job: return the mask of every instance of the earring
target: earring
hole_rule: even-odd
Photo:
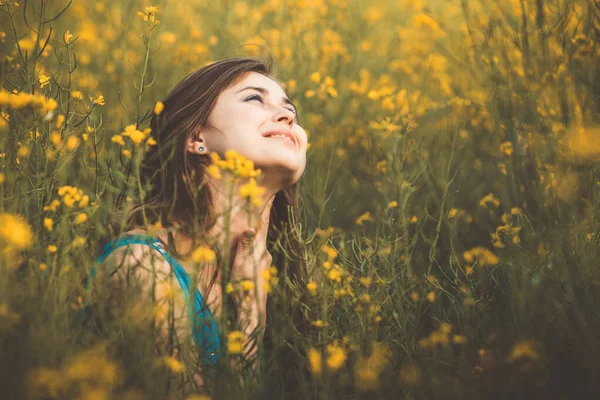
[[[198,150],[200,151],[204,151],[204,147],[202,146],[200,146]]]

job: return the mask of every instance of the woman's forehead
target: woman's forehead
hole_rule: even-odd
[[[246,74],[243,78],[230,88],[227,90],[234,94],[243,89],[247,87],[260,87],[266,89],[269,93],[269,95],[274,95],[277,97],[281,96],[285,96],[285,92],[279,84],[278,82],[266,76],[255,72],[251,72]]]

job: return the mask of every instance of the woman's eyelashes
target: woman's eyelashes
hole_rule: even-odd
[[[255,94],[256,95],[252,95],[247,98],[246,97],[246,101],[257,99],[262,103],[264,103],[264,102],[261,95]],[[296,124],[298,121],[298,117],[294,109],[287,108],[294,114]]]

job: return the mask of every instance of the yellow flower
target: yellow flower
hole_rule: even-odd
[[[5,174],[1,172],[0,173],[0,184],[3,184],[5,181]]]
[[[38,81],[40,83],[40,87],[42,88],[49,84],[50,80],[50,77],[46,76],[47,75],[40,74]]]
[[[333,269],[331,269],[328,274],[328,278],[332,281],[335,281],[340,282],[341,280],[341,273],[339,269],[335,268]]]
[[[100,95],[94,100],[93,99],[93,104],[98,104],[102,106],[106,105],[105,104],[104,96]]]
[[[249,280],[242,280],[241,283],[242,288],[246,291],[250,291],[254,289],[255,287],[255,283]]]
[[[335,260],[335,259],[337,256],[338,255],[335,249],[331,247],[326,244],[323,244],[321,247],[322,252],[323,252],[327,255],[330,260]]]
[[[129,137],[133,143],[138,144],[145,140],[149,131],[145,130],[143,132],[137,129],[135,124],[131,124],[127,126],[126,126],[124,132],[121,132],[121,135],[124,136]]]
[[[55,131],[53,131],[50,135],[50,140],[55,146],[59,146],[61,142],[61,136],[59,132]]]
[[[276,285],[278,281],[277,272],[278,272],[275,266],[272,266],[268,269],[266,269],[261,272],[261,277],[263,281],[263,288],[269,293],[271,292],[273,285]]]
[[[54,199],[50,204],[43,207],[43,211],[48,211],[55,212],[60,204],[60,201],[56,199]]]
[[[373,391],[379,388],[379,373],[369,365],[367,359],[362,359],[357,362],[354,368],[354,373],[355,383],[358,389],[363,392],[368,391]]]
[[[509,355],[507,356],[506,361],[507,363],[511,363],[517,360],[522,359],[528,359],[534,361],[538,360],[540,357],[538,352],[536,349],[538,346],[536,342],[532,340],[523,340],[515,343]]]
[[[230,294],[234,292],[235,289],[234,288],[232,283],[230,282],[228,283],[227,284],[225,289],[226,293],[226,294]]]
[[[239,192],[240,196],[248,201],[250,201],[255,205],[259,205],[261,201],[261,197],[264,193],[266,189],[263,187],[259,186],[254,178],[250,178],[249,182],[241,186]]]
[[[322,359],[321,354],[318,350],[314,348],[310,348],[307,355],[309,364],[309,369],[312,374],[316,376],[321,375],[322,371]]]
[[[158,11],[158,8],[155,6],[146,6],[144,12],[138,11],[137,15],[141,18],[148,23],[149,26],[159,25],[159,20],[155,19],[155,15]]]
[[[53,245],[48,245],[48,248],[47,249],[49,253],[55,253],[57,250],[57,246]]]
[[[82,223],[86,221],[88,217],[87,218],[87,214],[83,213],[78,213],[74,221],[74,224],[77,225]]]
[[[228,337],[227,344],[229,354],[242,354],[244,342],[246,338],[243,332],[239,331],[233,331],[228,333]]]
[[[504,153],[508,156],[512,156],[511,155],[513,151],[513,146],[511,142],[509,141],[504,141],[500,146],[500,151]]]
[[[153,146],[157,144],[156,140],[154,138],[150,137],[146,142],[147,145]]]
[[[467,339],[465,335],[456,334],[454,335],[452,340],[454,344],[462,344],[466,343]]]
[[[390,202],[389,202],[387,206],[389,208],[394,208],[398,206],[397,200],[396,202],[395,200]]]
[[[80,236],[76,236],[73,240],[71,244],[74,248],[79,247],[85,244],[86,243],[86,239]]]
[[[173,372],[178,373],[183,371],[184,369],[184,365],[182,362],[171,356],[166,356],[162,357],[162,362]]]
[[[131,158],[132,154],[130,150],[126,149],[123,149],[121,153],[122,153],[123,156],[127,158]]]
[[[472,249],[464,252],[463,255],[464,260],[468,263],[471,264],[477,261],[478,265],[482,267],[490,265],[494,265],[498,264],[499,260],[497,256],[493,253],[487,249],[482,247],[476,247]]]
[[[202,246],[198,248],[192,253],[192,261],[196,263],[205,262],[211,262],[215,260],[216,259],[216,255],[214,251],[210,248],[206,246]]]
[[[488,203],[492,203],[494,206],[498,207],[500,203],[499,199],[498,199],[491,193],[489,193],[489,194],[485,196],[480,200],[479,205],[486,208]]]
[[[356,224],[363,226],[363,221],[369,221],[373,222],[374,220],[371,215],[370,212],[365,212],[365,213],[358,217],[355,222],[356,222]]]
[[[212,164],[207,167],[207,173],[212,176],[216,179],[221,179],[222,177],[220,169],[216,164]]]
[[[29,248],[32,244],[33,240],[33,233],[26,219],[21,216],[16,214],[0,213],[0,250],[6,255],[10,255],[15,252]]]
[[[17,154],[19,158],[20,157],[24,158],[27,157],[30,153],[30,151],[28,146],[21,146],[18,150]]]
[[[52,231],[53,229],[53,222],[52,218],[44,218],[43,225],[48,231]]]
[[[67,140],[65,144],[65,146],[68,151],[72,151],[76,149],[79,145],[80,144],[80,140],[78,137],[74,136],[70,136]]]
[[[154,107],[154,114],[158,115],[162,112],[164,108],[164,104],[160,101],[157,101]]]
[[[388,171],[387,161],[385,160],[381,160],[383,161],[379,161],[376,165],[376,169],[380,172],[384,173]]]
[[[345,350],[341,347],[335,344],[331,344],[327,346],[327,351],[328,357],[326,361],[326,364],[329,370],[335,371],[341,368],[344,364],[347,358]]]
[[[426,294],[426,296],[427,300],[431,303],[433,303],[435,301],[436,297],[435,292],[431,291]]]
[[[417,222],[418,221],[417,216],[413,216],[409,222],[411,224],[413,224]]]
[[[317,291],[317,286],[316,282],[312,281],[306,285],[306,286],[311,295],[316,295]]]
[[[68,45],[73,42],[74,38],[74,35],[68,30],[65,32],[64,33],[63,38],[66,45]]]
[[[118,135],[114,135],[111,139],[111,141],[117,143],[122,146],[125,146],[125,141],[124,141],[122,136],[117,134]]]
[[[359,282],[364,286],[367,288],[370,287],[370,286],[372,283],[373,282],[371,277],[361,277],[360,279],[359,277]]]
[[[57,129],[58,128],[62,128],[61,127],[65,120],[65,116],[62,114],[61,114],[57,117],[55,125]],[[37,138],[37,135],[36,136]]]
[[[318,328],[321,328],[328,324],[323,322],[323,321],[319,319],[312,322],[312,325]]]
[[[449,219],[454,217],[458,214],[459,210],[455,208],[451,208],[448,213],[448,215],[447,215]]]

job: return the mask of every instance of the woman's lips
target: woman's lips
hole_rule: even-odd
[[[291,140],[287,137],[281,136],[269,136],[268,138],[284,140],[286,142],[296,147],[296,144]]]

